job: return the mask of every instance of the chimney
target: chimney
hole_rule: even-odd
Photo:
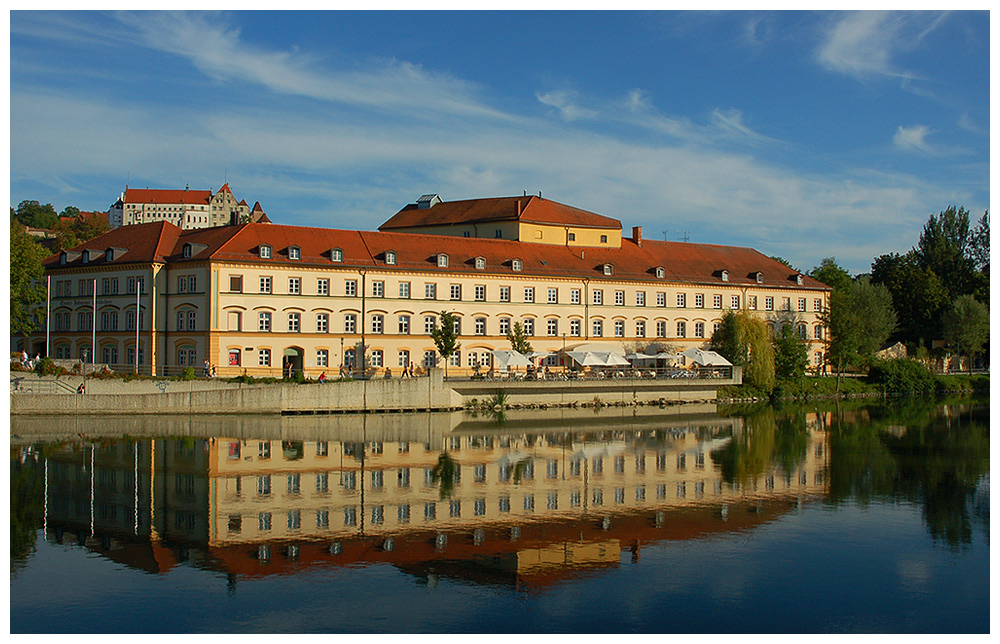
[[[636,245],[642,247],[642,230],[641,226],[632,226],[632,238]]]
[[[521,215],[521,200],[518,200],[517,203],[517,215],[519,219]]]

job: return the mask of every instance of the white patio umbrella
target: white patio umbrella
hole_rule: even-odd
[[[645,361],[652,360],[656,359],[656,356],[640,352],[634,352],[624,355],[625,359],[631,362],[638,361]]]
[[[695,348],[684,350],[680,355],[690,358],[697,364],[704,366],[731,366],[731,363],[719,354],[713,351],[709,351]]]
[[[527,358],[534,363],[538,361],[539,358],[545,358],[553,354],[553,352],[541,351],[533,351],[527,354]]]
[[[492,353],[494,357],[495,365],[501,370],[506,370],[512,366],[521,366],[528,367],[531,363],[526,357],[516,351],[508,350],[494,350]]]
[[[579,365],[582,366],[605,366],[606,364],[603,360],[591,352],[580,352],[572,351],[565,354]]]
[[[680,357],[678,355],[665,352],[658,352],[655,357],[658,360],[676,360]]]
[[[597,352],[596,354],[603,362],[604,366],[631,366],[629,362],[622,355],[612,352]]]

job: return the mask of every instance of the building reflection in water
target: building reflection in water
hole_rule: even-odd
[[[726,479],[713,458],[735,441],[755,440],[742,418],[723,418],[710,414],[610,418],[559,413],[537,413],[502,423],[460,415],[290,419],[254,435],[249,425],[233,437],[224,434],[170,439],[78,441],[49,447],[45,468],[45,529],[47,538],[62,543],[78,543],[117,562],[149,572],[165,572],[184,559],[227,574],[232,585],[240,578],[292,573],[312,567],[388,563],[429,583],[443,575],[479,582],[539,587],[585,570],[640,561],[643,548],[659,541],[688,539],[753,528],[826,493],[828,454],[823,415],[805,416],[800,454],[793,461],[775,459],[740,479]]]

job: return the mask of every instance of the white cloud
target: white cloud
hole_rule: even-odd
[[[594,118],[599,112],[578,105],[576,101],[577,97],[576,93],[564,90],[557,90],[541,93],[536,93],[536,98],[542,103],[556,109],[560,114],[564,120],[569,121]]]
[[[831,25],[817,51],[817,58],[821,65],[833,71],[865,79],[877,76],[900,78],[907,81],[918,77],[915,73],[899,69],[893,59],[900,53],[914,48],[945,19],[945,14],[938,14],[929,20],[926,14],[910,12],[860,11],[849,14]]]
[[[899,126],[893,140],[894,144],[899,148],[908,151],[915,150],[927,153],[933,153],[935,149],[925,140],[930,133],[930,129],[926,126],[918,125],[908,128]]]

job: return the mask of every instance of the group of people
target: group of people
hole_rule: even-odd
[[[40,355],[36,354],[34,358],[30,358],[30,357],[25,350],[22,350],[21,355],[21,365],[24,369],[29,370],[33,370],[40,361]]]
[[[206,359],[203,364],[203,377],[217,377],[217,370],[215,365],[213,365]]]

